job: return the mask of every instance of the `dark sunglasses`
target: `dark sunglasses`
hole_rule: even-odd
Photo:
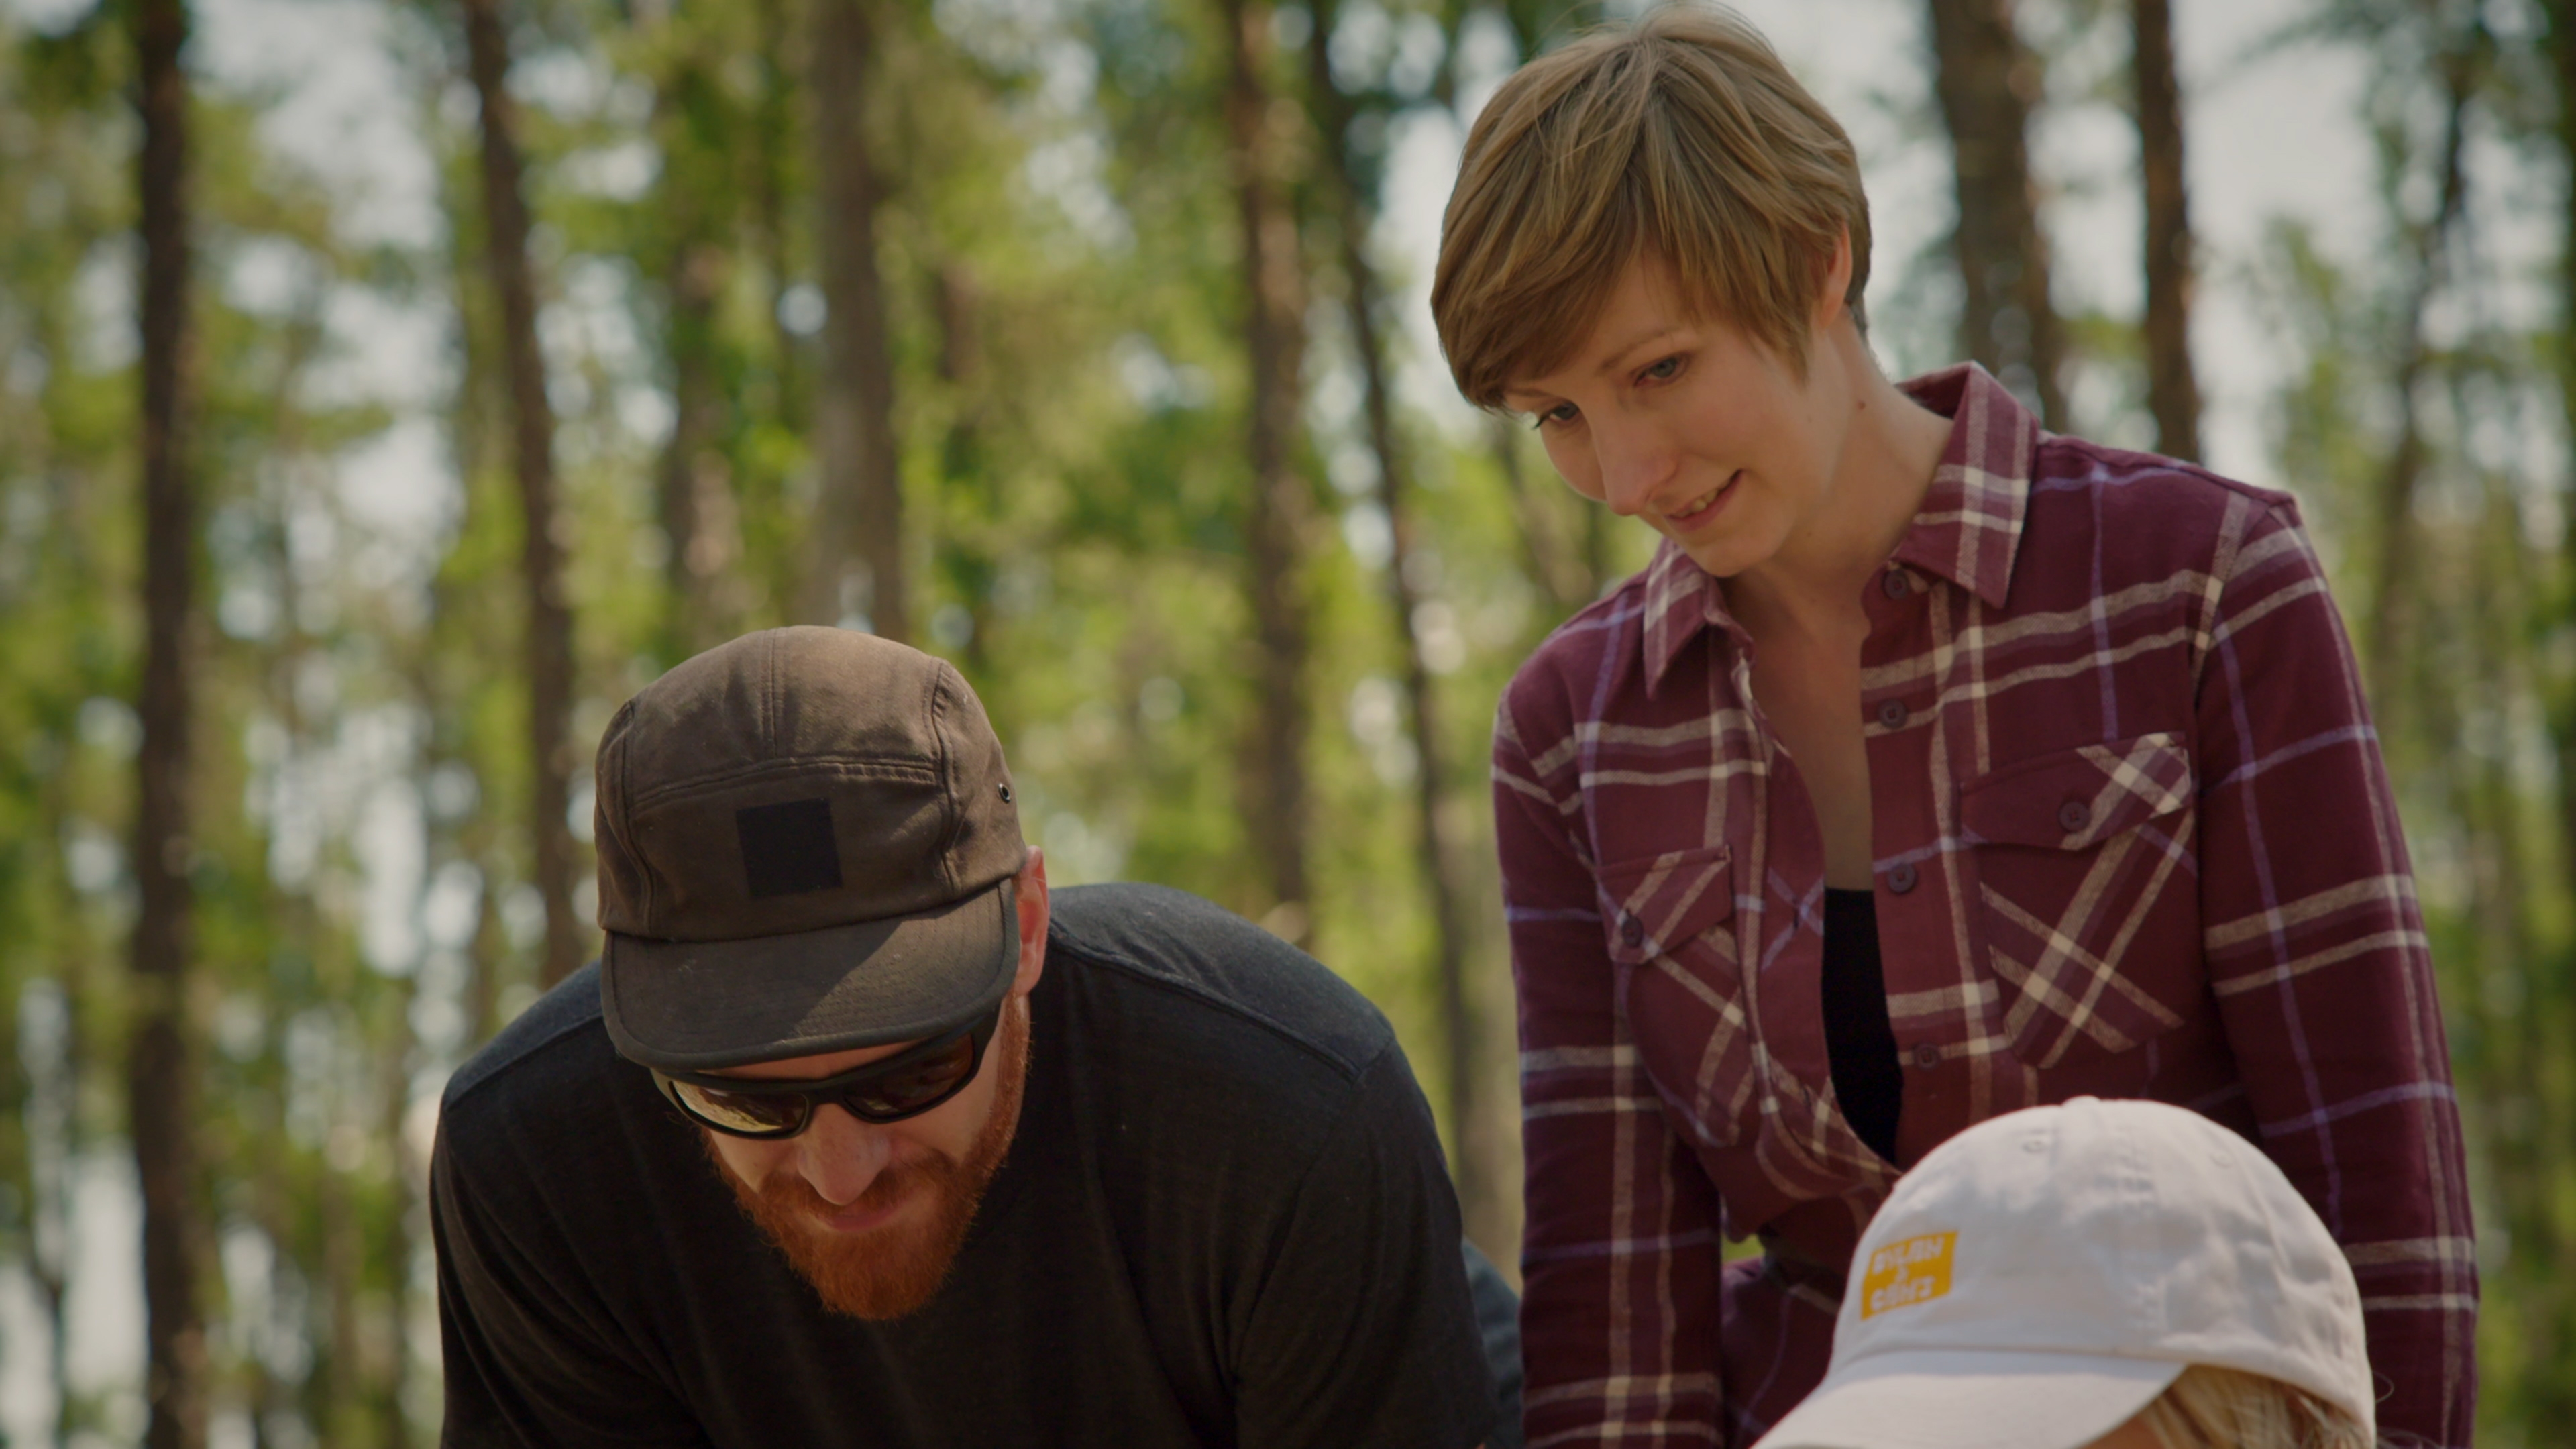
[[[818,1103],[832,1102],[866,1123],[888,1124],[928,1112],[956,1096],[974,1077],[999,1022],[1000,1005],[971,1025],[845,1073],[821,1079],[771,1081],[701,1073],[651,1070],[662,1094],[689,1118],[714,1130],[743,1138],[772,1139],[796,1136],[808,1126]]]

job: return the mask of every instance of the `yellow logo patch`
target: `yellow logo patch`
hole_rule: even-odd
[[[1943,1232],[1898,1240],[1874,1251],[1868,1260],[1862,1284],[1861,1318],[1866,1319],[1888,1310],[1937,1299],[1950,1293],[1956,1232]]]

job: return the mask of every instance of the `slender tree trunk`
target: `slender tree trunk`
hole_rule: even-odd
[[[191,94],[181,61],[190,26],[184,0],[138,0],[132,12],[142,133],[138,178],[143,256],[140,296],[145,652],[139,709],[138,804],[132,862],[139,902],[132,940],[132,1012],[128,1063],[133,1145],[142,1195],[149,1449],[199,1449],[207,1424],[207,1351],[198,1297],[204,1236],[195,1188],[197,1150],[190,1099],[195,1078],[194,1035],[187,1010],[194,941],[192,769],[195,490],[190,474],[190,415],[193,407],[188,109]]]
[[[762,89],[755,120],[760,152],[753,179],[764,265],[767,269],[769,315],[775,350],[775,414],[789,433],[802,434],[807,420],[802,340],[786,326],[784,300],[790,286],[789,167],[794,137],[793,79],[787,56],[791,41],[786,0],[757,0]]]
[[[809,622],[832,623],[855,607],[883,638],[912,640],[898,453],[893,427],[893,375],[875,223],[880,188],[868,146],[866,116],[875,46],[871,0],[816,0],[811,19],[818,247],[826,303],[821,384],[816,401],[816,436],[819,479],[815,549],[799,613]]]
[[[1523,456],[1524,430],[1506,417],[1494,416],[1487,419],[1489,445],[1509,494],[1528,569],[1554,604],[1556,613],[1549,626],[1598,597],[1600,586],[1587,555],[1583,519],[1550,495],[1547,481],[1533,478]]]
[[[2576,439],[2576,345],[2576,293],[2576,187],[2565,193],[2561,218],[2560,329],[2562,344],[2556,355],[2563,413],[2572,439]],[[2565,164],[2576,169],[2576,0],[2551,0],[2549,44],[2556,88],[2558,140]],[[2562,697],[2556,719],[2562,857],[2569,875],[2564,886],[2576,900],[2576,678],[2561,681]],[[2576,579],[2576,526],[2562,530],[2560,564],[2561,578]],[[2567,516],[2576,519],[2576,449],[2571,449],[2562,504]]]
[[[1229,46],[1229,84],[1224,106],[1243,251],[1248,366],[1248,456],[1251,488],[1246,513],[1247,583],[1255,632],[1255,702],[1246,812],[1251,840],[1273,902],[1265,922],[1299,945],[1308,940],[1312,897],[1308,871],[1310,805],[1304,755],[1309,726],[1307,680],[1312,628],[1303,591],[1314,509],[1311,488],[1292,458],[1302,412],[1301,374],[1306,283],[1291,195],[1294,112],[1275,101],[1268,72],[1272,54],[1272,7],[1264,0],[1220,0]]]
[[[1381,289],[1365,246],[1372,207],[1353,168],[1349,142],[1352,107],[1332,81],[1328,47],[1337,8],[1333,0],[1317,0],[1309,58],[1309,100],[1317,115],[1320,147],[1332,169],[1326,189],[1331,195],[1370,444],[1377,465],[1376,500],[1389,521],[1395,549],[1384,575],[1395,634],[1404,643],[1404,680],[1417,759],[1416,796],[1419,865],[1434,920],[1434,972],[1442,1008],[1453,1177],[1473,1235],[1500,1248],[1495,1197],[1506,1190],[1489,1160],[1479,1087],[1483,1040],[1467,977],[1469,928],[1463,854],[1447,826],[1444,796],[1449,773],[1434,684],[1417,623],[1420,601],[1411,570],[1418,543],[1408,459],[1399,441],[1385,372],[1378,316]]]
[[[659,480],[659,514],[666,542],[664,660],[673,663],[733,635],[740,612],[732,572],[740,547],[730,468],[720,445],[726,410],[717,357],[717,310],[729,267],[723,211],[717,202],[727,157],[710,151],[699,125],[712,106],[712,77],[694,56],[680,60],[662,85],[658,118],[665,160],[660,190],[670,233],[664,285],[667,313],[666,351],[672,376],[674,421]]]
[[[2379,481],[2374,587],[2362,654],[2375,717],[2385,729],[2396,722],[2406,702],[2399,683],[2408,624],[2416,609],[2414,594],[2419,540],[2412,509],[2428,455],[2418,395],[2432,360],[2426,329],[2428,308],[2446,279],[2450,241],[2466,201],[2465,124],[2475,85],[2474,68],[2467,50],[2455,47],[2445,62],[2446,117],[2439,162],[2439,189],[2435,215],[2414,231],[2413,275],[2400,324],[2402,331],[2392,389],[2398,413],[2398,436]]]
[[[530,227],[514,103],[507,90],[509,51],[499,0],[462,0],[472,79],[480,101],[481,151],[488,267],[501,310],[503,352],[512,407],[513,462],[523,511],[522,573],[527,605],[524,657],[529,701],[527,745],[533,769],[530,818],[535,880],[547,910],[541,985],[551,987],[580,966],[588,951],[590,931],[573,913],[575,846],[566,824],[572,763],[569,735],[573,682],[572,618],[564,594],[553,451],[555,423],[537,331],[537,303],[528,243]]]
[[[2461,570],[2469,617],[2439,652],[2468,687],[2432,691],[2425,707],[2443,717],[2433,740],[2462,740],[2470,727],[2495,732],[2483,747],[2441,749],[2434,762],[2463,813],[2478,959],[2446,961],[2472,989],[2454,994],[2475,1026],[2461,1045],[2458,1065],[2469,1099],[2481,1104],[2479,1137],[2494,1188],[2495,1222],[2508,1246],[2513,1287],[2496,1305],[2520,1319],[2512,1353],[2487,1356],[2485,1387],[2515,1406],[2498,1418],[2527,1425],[2564,1424],[2576,1415],[2576,1388],[2564,1374],[2565,1346],[2576,1342],[2576,1294],[2569,1280],[2576,1239],[2563,1213],[2572,1155],[2565,1125],[2576,1106],[2576,1082],[2564,1045],[2576,1031],[2576,1000],[2541,927],[2551,904],[2529,856],[2529,800],[2501,717],[2479,705],[2494,697],[2529,697],[2533,686],[2530,620],[2536,616],[2531,565],[2547,561],[2525,539],[2521,508],[2507,486],[2491,488],[2473,556]],[[2454,407],[2468,407],[2467,390],[2454,373]]]
[[[387,1285],[384,1343],[391,1349],[373,1387],[378,1449],[408,1449],[413,1434],[405,1403],[411,1369],[412,1264],[417,1220],[426,1212],[426,1179],[414,1173],[406,1135],[412,1076],[423,1055],[413,1024],[421,974],[416,968],[393,986],[381,1037],[389,1044],[379,1060],[377,1132],[390,1149],[390,1191],[376,1209],[377,1221],[368,1256],[380,1267]]]
[[[2134,76],[2144,198],[2145,341],[2149,406],[2157,424],[2157,452],[2191,461],[2200,458],[2200,398],[2189,344],[2189,310],[2194,272],[2194,238],[2188,215],[2184,141],[2171,24],[2171,0],[2133,0]]]
[[[2039,61],[2022,45],[2014,28],[2012,0],[1929,0],[1937,98],[1954,145],[1957,212],[1956,250],[1963,287],[1960,347],[2010,385],[2037,398],[2044,426],[2062,430],[2066,417],[2061,371],[2065,357],[2063,330],[2050,296],[2048,255],[2029,171],[2026,131],[2029,113],[2041,94]]]
[[[982,292],[966,264],[952,260],[933,269],[932,312],[938,327],[937,376],[951,398],[953,411],[940,448],[945,496],[963,500],[976,517],[989,520],[1003,517],[1004,481],[987,457],[989,394],[981,337]],[[966,639],[956,650],[969,677],[980,677],[991,666],[991,604],[998,571],[998,534],[990,529],[942,529],[938,568],[966,609]]]
[[[2560,1270],[2532,1283],[2549,1285],[2524,1336],[2527,1424],[2556,1426],[2576,1422],[2576,1381],[2563,1371],[2571,1346],[2576,1346],[2576,1287],[2563,1267],[2576,1259],[2576,1236],[2561,1211],[2548,1216],[2544,1230],[2554,1239],[2551,1260]],[[2552,720],[2555,735],[2562,890],[2576,890],[2576,679],[2561,673]],[[2552,0],[2548,7],[2550,53],[2558,103],[2557,134],[2563,158],[2576,165],[2576,2]],[[2555,1013],[2527,1013],[2522,1021],[2527,1059],[2548,1062],[2552,1099],[2563,1105],[2576,1098],[2561,1028],[2576,1011],[2563,970],[2554,984]],[[2557,358],[2564,416],[2576,426],[2576,326],[2576,191],[2565,196],[2561,218],[2561,318]],[[2576,576],[2576,526],[2562,530],[2559,563],[2561,587]],[[2563,1132],[2548,1137],[2557,1159],[2549,1176],[2564,1189],[2572,1176]],[[2576,460],[2571,460],[2564,503],[2576,508]],[[2563,1115],[2549,1115],[2545,1103],[2539,1123],[2563,1122]]]

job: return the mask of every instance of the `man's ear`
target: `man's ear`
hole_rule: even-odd
[[[1009,994],[1025,997],[1037,984],[1044,970],[1049,917],[1049,893],[1041,849],[1030,845],[1025,863],[1014,882],[1019,938],[1019,956],[1016,977]]]

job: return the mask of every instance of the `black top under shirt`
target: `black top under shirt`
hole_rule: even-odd
[[[644,1069],[617,1057],[601,1022],[595,967],[550,992],[456,1074],[446,1093],[431,1178],[450,1446],[1221,1446],[1361,1445],[1464,1449],[1495,1428],[1496,1410],[1461,1255],[1458,1215],[1430,1114],[1386,1022],[1359,994],[1311,959],[1200,899],[1158,887],[1110,885],[1054,892],[1046,973],[1031,997],[1033,1054],[1020,1124],[947,1283],[923,1311],[889,1324],[833,1315],[742,1213],[690,1125],[660,1098]]]
[[[1903,1083],[1885,990],[1872,890],[1826,888],[1821,1000],[1833,1087],[1843,1112],[1863,1141],[1891,1163],[1896,1158],[1896,1135],[1901,1112]]]

